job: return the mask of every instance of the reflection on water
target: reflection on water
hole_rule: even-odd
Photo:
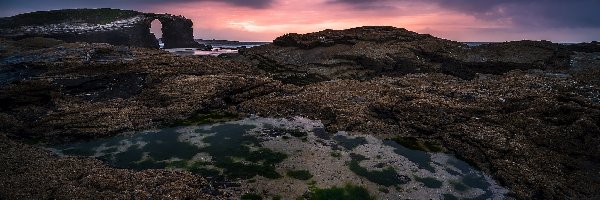
[[[209,125],[180,127],[140,132],[129,135],[103,139],[82,143],[62,145],[52,148],[59,154],[95,157],[115,167],[137,169],[170,168],[176,170],[186,170],[216,180],[227,180],[240,182],[240,188],[264,192],[258,195],[274,197],[280,196],[290,199],[300,197],[312,187],[328,188],[333,187],[343,187],[349,183],[366,188],[370,194],[382,199],[412,198],[421,199],[503,199],[508,190],[499,186],[488,176],[450,154],[427,152],[409,149],[393,141],[382,141],[370,135],[355,136],[345,132],[327,133],[320,122],[303,118],[283,119],[263,118],[252,117],[243,120]]]

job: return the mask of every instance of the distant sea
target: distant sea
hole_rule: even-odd
[[[495,43],[493,42],[462,42],[465,44],[470,47],[473,47],[482,45],[486,44]]]
[[[238,49],[243,48],[250,48],[267,44],[270,44],[270,42],[242,42],[238,41],[218,40],[203,40],[197,39],[196,41],[202,44],[211,45],[213,48],[209,51],[204,50],[200,50],[193,48],[183,48],[163,49],[165,50],[178,55],[208,55],[217,56],[221,54],[234,53],[238,53]],[[487,44],[498,43],[496,42],[462,42],[470,47],[474,47]],[[572,43],[561,43],[559,44],[567,45],[574,44]],[[164,45],[161,41],[160,46],[162,50]]]
[[[178,55],[208,55],[217,56],[223,54],[234,53],[238,53],[238,49],[243,48],[249,48],[267,44],[270,44],[270,42],[242,42],[238,41],[218,40],[203,40],[197,39],[196,41],[201,44],[210,45],[212,46],[212,50],[209,51],[205,50],[201,50],[194,48],[183,48],[163,49],[165,50]],[[165,45],[161,42],[159,44],[162,50]]]
[[[486,44],[501,43],[499,42],[462,42],[465,44],[470,47],[473,47],[482,45]],[[576,43],[559,43],[557,44],[567,45],[578,44]]]

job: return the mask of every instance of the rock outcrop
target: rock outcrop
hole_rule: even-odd
[[[34,37],[40,37],[53,38],[69,42],[107,43],[114,45],[121,45],[154,48],[159,48],[158,42],[154,35],[150,31],[151,21],[158,20],[162,23],[163,39],[166,48],[206,48],[206,46],[195,42],[193,36],[192,21],[182,16],[176,16],[168,14],[140,13],[136,11],[112,9],[104,9],[73,9],[50,11],[44,11],[22,14],[10,17],[0,19],[0,37],[16,39],[20,39]]]
[[[517,69],[564,69],[569,67],[570,57],[577,46],[568,46],[542,41],[524,41],[488,44],[476,47],[470,47],[462,43],[438,38],[427,34],[420,34],[398,27],[361,27],[344,30],[327,30],[306,34],[289,34],[276,38],[272,44],[250,49],[242,52],[246,59],[252,60],[259,67],[267,71],[277,72],[281,81],[297,80],[306,80],[302,83],[335,79],[360,79],[365,80],[383,75],[390,76],[399,76],[411,73],[443,73],[466,79],[473,79],[477,73],[500,74]]]
[[[4,153],[0,154],[2,173],[0,173],[0,193],[8,199],[132,199],[228,199],[227,195],[219,193],[217,188],[212,187],[206,179],[194,175],[188,172],[160,170],[153,170],[137,171],[125,169],[116,169],[108,166],[97,160],[72,157],[59,158],[54,154],[33,146],[12,141],[0,134],[0,150]]]
[[[158,50],[143,48],[130,48],[105,44],[70,43],[40,38],[32,38],[16,41],[0,39],[0,129],[8,138],[0,137],[2,158],[9,161],[3,164],[1,191],[10,197],[45,198],[78,197],[76,192],[96,189],[79,187],[86,183],[104,186],[108,182],[98,178],[142,177],[127,181],[118,181],[118,187],[105,187],[102,191],[107,199],[124,191],[122,185],[156,185],[157,179],[145,179],[148,175],[165,174],[195,181],[187,174],[168,172],[162,170],[137,172],[110,169],[104,166],[93,168],[97,174],[113,174],[102,176],[82,172],[100,164],[87,160],[53,157],[36,147],[23,145],[22,141],[63,142],[111,136],[128,131],[165,126],[203,112],[228,112],[243,116],[251,114],[273,117],[304,116],[322,121],[328,130],[372,134],[382,138],[411,137],[437,141],[462,158],[483,169],[508,188],[517,199],[599,199],[600,150],[600,90],[597,43],[566,46],[544,42],[524,41],[468,47],[460,43],[389,27],[365,27],[341,31],[333,31],[304,35],[289,35],[278,39],[274,44],[245,50],[242,55],[226,59],[211,57],[180,57]],[[160,176],[160,182],[168,185],[154,198],[181,192],[181,198],[195,195],[197,191],[184,186],[181,190],[170,190],[177,181]],[[63,183],[69,188],[59,187],[54,193],[31,196],[20,195],[32,190],[29,186],[52,189]],[[48,163],[47,173],[39,173],[40,166],[36,162]],[[70,177],[70,169],[74,169],[80,177]],[[33,158],[35,162],[20,161]],[[25,163],[24,171],[18,171]],[[74,183],[74,179],[86,181]]]

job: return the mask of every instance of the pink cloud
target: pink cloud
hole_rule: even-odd
[[[470,15],[441,7],[437,4],[411,1],[399,1],[386,8],[360,9],[354,9],[349,5],[332,3],[328,0],[307,0],[303,1],[277,0],[268,8],[260,9],[245,7],[234,6],[213,1],[192,2],[172,4],[164,4],[151,7],[146,11],[183,15],[194,21],[195,38],[216,39],[225,39],[249,41],[272,41],[275,37],[288,33],[305,33],[329,29],[342,29],[360,26],[373,25],[386,25],[406,28],[410,30],[422,33],[429,33],[439,37],[461,41],[500,41],[518,39],[526,39],[525,35],[517,30],[510,30],[512,23],[508,20],[482,20]],[[537,34],[557,40],[568,37],[568,31],[554,34],[548,34],[541,31]]]

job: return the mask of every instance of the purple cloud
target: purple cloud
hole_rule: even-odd
[[[480,19],[494,21],[511,21],[515,26],[528,27],[546,27],[569,28],[600,28],[600,13],[597,8],[600,8],[600,1],[596,0],[573,0],[569,1],[563,0],[465,0],[420,0],[421,3],[434,3],[443,8],[460,12],[470,15],[475,16]],[[332,0],[331,3],[344,4],[349,5],[355,9],[370,9],[386,5],[413,2],[408,0]]]
[[[245,7],[257,9],[263,9],[268,8],[273,4],[275,0],[84,0],[86,1],[78,0],[54,0],[50,1],[46,0],[0,0],[0,17],[5,16],[9,16],[25,12],[44,10],[70,8],[95,8],[104,7],[139,10],[142,10],[148,6],[173,3],[205,2],[218,2],[228,4],[234,6]]]

